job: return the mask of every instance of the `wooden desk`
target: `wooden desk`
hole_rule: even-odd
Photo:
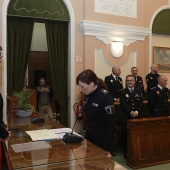
[[[111,170],[115,169],[116,170],[124,170],[126,169],[116,163],[112,160],[106,157],[107,152],[103,150],[86,140],[80,143],[72,144],[65,144],[60,140],[55,140],[47,142],[53,147],[46,149],[42,149],[30,151],[26,151],[15,153],[11,145],[16,144],[26,143],[31,141],[25,132],[27,130],[49,129],[54,128],[60,128],[64,127],[60,124],[55,122],[50,122],[46,120],[46,122],[41,124],[30,124],[30,118],[25,118],[23,119],[26,124],[20,123],[23,121],[19,120],[15,115],[8,121],[9,128],[19,128],[22,133],[22,138],[19,138],[18,132],[13,132],[13,133],[8,142],[7,147],[4,142],[2,147],[4,148],[9,170],[17,169],[20,170],[24,169],[25,170],[31,170],[35,169],[40,170],[49,170],[53,169],[58,170],[64,169],[63,170],[75,169],[76,170],[85,169],[92,170],[96,169],[100,170],[106,169]]]
[[[170,146],[169,148],[170,140],[170,116],[166,116],[164,117],[145,118],[139,119],[133,119],[128,121],[128,153],[127,157],[128,157],[127,161],[127,165],[128,165],[133,168],[140,168],[148,166],[152,166],[157,164],[161,164],[165,163],[170,162]]]

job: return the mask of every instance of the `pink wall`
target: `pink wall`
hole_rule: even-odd
[[[111,56],[109,46],[106,46],[105,44],[94,37],[88,36],[84,36],[80,28],[79,23],[83,20],[88,20],[98,22],[104,22],[114,24],[127,25],[131,26],[149,28],[151,20],[155,12],[160,8],[168,4],[168,0],[138,0],[137,14],[137,18],[133,18],[113,15],[97,13],[94,12],[94,0],[70,0],[74,11],[75,19],[75,50],[74,48],[75,55],[74,57],[78,56],[82,57],[83,61],[81,62],[75,62],[75,78],[82,71],[87,68],[94,69],[94,54],[96,48],[102,48],[103,51],[108,61],[117,65],[125,64],[128,58],[130,50],[136,50],[138,54],[138,61],[137,65],[143,77],[149,72],[148,67],[149,69],[149,37],[146,37],[146,41],[139,41],[129,46],[124,48],[124,53],[122,57],[118,59],[115,59]],[[2,12],[0,14],[0,46],[2,43]],[[77,98],[80,98],[79,88],[75,85],[75,99],[77,102]],[[3,0],[0,0],[0,12],[2,9]]]

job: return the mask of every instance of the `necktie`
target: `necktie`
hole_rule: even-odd
[[[116,81],[118,82],[118,77],[116,77]]]
[[[134,92],[134,90],[132,89],[130,91],[132,95]]]

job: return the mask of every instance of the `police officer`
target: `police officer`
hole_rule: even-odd
[[[131,70],[132,75],[134,76],[135,82],[135,88],[137,88],[141,90],[142,92],[143,93],[144,93],[144,89],[143,80],[141,76],[138,76],[138,68],[136,67],[132,67]]]
[[[154,64],[150,67],[151,71],[148,75],[146,75],[147,92],[148,95],[149,93],[151,88],[152,88],[158,85],[158,80],[159,74],[157,73],[158,71],[158,65],[156,64]]]
[[[86,125],[86,139],[105,150],[108,152],[108,157],[112,157],[114,150],[114,127],[115,123],[114,112],[113,99],[107,91],[101,88],[98,79],[96,75],[93,71],[88,69],[84,71],[77,76],[76,82],[79,86],[82,93],[85,94],[86,100],[86,102],[84,106],[84,112],[85,110],[87,120]]]
[[[108,76],[105,77],[105,82],[107,86],[108,91],[109,91],[112,96],[114,100],[114,101],[119,102],[119,93],[122,88],[123,90],[123,84],[121,76],[120,78],[121,71],[120,67],[116,66],[112,67],[112,74]]]
[[[169,115],[168,108],[168,88],[166,88],[167,82],[167,77],[164,75],[160,75],[158,78],[158,84],[157,86],[150,89],[150,91],[149,95],[148,100],[149,107],[151,111],[151,115],[156,117],[159,116],[167,116]]]
[[[140,117],[143,105],[143,100],[142,93],[140,89],[134,87],[135,83],[134,77],[131,75],[127,75],[126,78],[126,88],[120,91],[120,104],[122,111],[122,143],[124,155],[125,159],[127,156],[127,123],[128,119],[135,119]]]

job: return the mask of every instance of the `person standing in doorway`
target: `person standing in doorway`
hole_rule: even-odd
[[[51,103],[54,95],[53,94],[52,88],[48,85],[46,85],[46,81],[45,78],[40,78],[39,81],[39,85],[41,86],[37,87],[37,95],[38,105],[38,109],[41,115],[42,114],[44,117],[45,115],[46,114],[47,114],[50,120],[54,121],[52,108]]]

